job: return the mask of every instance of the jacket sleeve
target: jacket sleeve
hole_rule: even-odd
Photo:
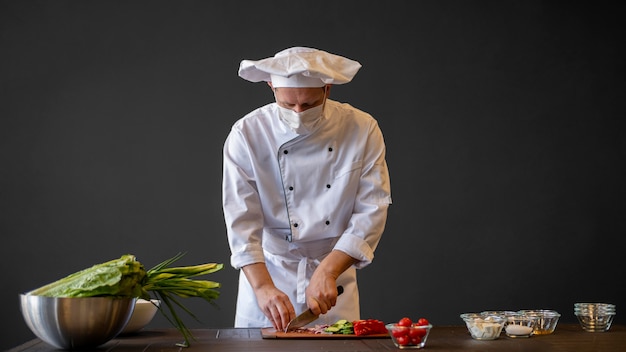
[[[223,152],[223,171],[222,198],[224,217],[226,225],[228,240],[231,251],[231,265],[237,269],[249,264],[260,262],[265,262],[261,242],[263,223],[263,214],[261,208],[259,195],[256,185],[254,171],[250,162],[249,145],[239,130],[234,127],[225,141]]]
[[[361,268],[367,266],[372,262],[375,250],[380,240],[386,224],[388,207],[391,203],[391,194],[389,173],[385,158],[386,149],[382,133],[376,121],[372,120],[367,138],[360,178],[354,208],[348,226],[335,246],[335,249],[340,250],[358,260],[356,267]]]

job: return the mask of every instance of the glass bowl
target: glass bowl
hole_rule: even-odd
[[[538,316],[534,315],[527,314],[521,313],[516,313],[518,314],[509,315],[505,324],[504,330],[506,335],[511,338],[528,337],[532,335],[535,328],[538,320]]]
[[[600,303],[574,303],[574,312],[586,312],[593,311],[591,312],[613,313],[616,311],[616,307],[614,304]]]
[[[500,315],[489,315],[478,313],[464,313],[459,316],[465,321],[471,337],[477,340],[494,340],[499,337],[502,330],[507,319]]]
[[[581,326],[585,331],[590,332],[604,332],[609,330],[613,320],[615,314],[593,315],[584,315],[576,314],[578,320]]]
[[[479,314],[487,316],[492,315],[499,315],[504,317],[508,317],[508,316],[517,314],[519,312],[514,311],[498,310],[495,310],[491,311],[484,311]]]
[[[578,320],[583,330],[589,332],[604,332],[609,330],[616,312],[615,305],[603,303],[576,303],[574,306],[574,313]]]
[[[561,316],[557,311],[544,309],[538,309],[534,310],[520,310],[519,313],[528,314],[533,315],[538,317],[538,319],[533,332],[533,335],[545,335],[552,334],[556,328],[558,321]]]
[[[425,325],[420,325],[414,324],[409,327],[405,326],[401,326],[396,323],[390,323],[385,325],[395,346],[400,349],[420,349],[424,347],[432,326],[431,324]]]

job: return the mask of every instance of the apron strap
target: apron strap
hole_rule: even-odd
[[[297,263],[297,268],[295,273],[296,285],[296,301],[300,304],[306,304],[306,299],[305,290],[309,283],[310,276],[320,263],[321,261],[334,247],[339,238],[328,238],[319,240],[303,242],[287,242],[284,238],[265,233],[263,237],[263,249],[274,256],[279,257],[281,261],[288,263]]]
[[[298,264],[297,275],[297,303],[304,304],[306,303],[306,298],[305,291],[308,286],[310,280],[307,274],[307,268],[311,267],[311,272],[315,271],[314,270],[321,262],[317,259],[311,259],[305,257],[300,260]]]

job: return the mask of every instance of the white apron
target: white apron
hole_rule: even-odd
[[[263,244],[266,260],[266,265],[275,284],[279,289],[287,294],[295,309],[297,315],[308,309],[305,300],[305,290],[308,285],[311,275],[320,262],[329,252],[337,241],[337,238],[306,242],[301,246],[284,240],[284,236],[265,234]],[[356,269],[351,267],[338,277],[337,284],[343,286],[345,292],[338,297],[336,305],[329,311],[310,324],[312,326],[319,324],[331,324],[340,319],[346,319],[351,321],[360,319],[358,289],[356,279]],[[239,291],[235,321],[235,327],[271,327],[272,325],[270,321],[259,308],[254,292],[243,272],[240,271]]]

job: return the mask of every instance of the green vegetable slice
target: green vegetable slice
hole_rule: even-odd
[[[344,319],[341,319],[324,329],[325,332],[327,332],[335,334],[354,334],[353,323]]]

